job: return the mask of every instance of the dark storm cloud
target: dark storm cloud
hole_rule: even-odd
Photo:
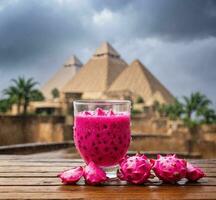
[[[144,0],[125,1],[121,0],[120,1],[110,0],[103,1],[97,0],[94,5],[98,9],[108,8],[117,12],[119,11],[122,12],[125,19],[126,20],[131,17],[133,17],[133,23],[129,24],[133,30],[133,36],[135,35],[138,37],[153,37],[151,36],[160,37],[170,40],[186,40],[190,39],[203,38],[211,36],[216,36],[216,1],[212,0],[150,0],[152,1]]]
[[[176,0],[171,0],[167,1],[163,0],[159,0],[156,5],[152,6],[152,13],[154,13],[154,17],[152,19],[150,27],[150,32],[157,34],[159,36],[161,35],[168,38],[175,39],[192,39],[203,38],[211,36],[216,36],[216,16],[212,15],[212,10],[216,11],[216,1],[200,0],[180,0],[182,1]]]
[[[47,3],[43,3],[43,1],[29,0],[23,0],[13,4],[13,5],[7,7],[2,11],[0,13],[0,65],[5,65],[10,67],[10,64],[22,62],[24,60],[25,62],[32,61],[41,56],[51,51],[53,53],[59,50],[63,46],[67,46],[67,43],[74,45],[85,39],[87,33],[84,30],[83,25],[81,20],[74,11],[66,7],[61,6],[54,2],[51,4]]]
[[[89,45],[100,40],[108,39],[112,42],[116,40],[136,38],[142,38],[155,37],[170,40],[184,40],[202,38],[216,35],[216,1],[200,0],[164,0],[142,1],[138,0],[134,1],[123,0],[89,1],[61,1],[54,0],[52,1],[46,0],[42,1],[36,0],[5,0],[0,2],[0,5],[12,3],[0,12],[0,67],[5,66],[9,67],[14,63],[31,62],[44,55],[49,52],[57,53],[63,48],[64,50],[67,46],[82,47],[81,44],[85,44]],[[113,18],[110,26],[97,27],[92,21],[92,18],[95,13],[99,13],[104,9],[108,9],[119,17],[115,27],[112,23],[116,17]],[[112,29],[112,34],[105,28]],[[84,3],[79,6],[79,2],[88,2]]]

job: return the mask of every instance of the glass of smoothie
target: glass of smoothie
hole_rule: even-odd
[[[75,145],[77,149],[81,156],[87,164],[92,161],[96,164],[101,167],[112,167],[116,166],[119,162],[126,154],[130,143],[131,138],[130,125],[130,114],[131,102],[126,100],[79,100],[74,102],[74,139]]]

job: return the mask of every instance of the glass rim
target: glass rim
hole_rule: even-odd
[[[103,100],[98,99],[94,100],[74,100],[73,103],[77,105],[81,105],[90,104],[94,105],[95,104],[104,105],[111,104],[118,105],[127,104],[131,104],[131,101],[129,100]]]

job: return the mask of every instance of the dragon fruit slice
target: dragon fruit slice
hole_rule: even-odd
[[[152,165],[148,159],[147,158],[147,157],[141,154],[137,154],[134,156],[128,157],[127,155],[125,158],[124,157],[120,163],[120,168],[117,172],[118,179],[125,180],[130,183],[135,184],[141,184],[147,181],[150,176],[150,172],[152,167]]]
[[[187,163],[187,169],[186,178],[190,181],[196,181],[205,176],[205,173],[198,167],[194,166],[190,163]]]
[[[182,179],[186,177],[186,173],[187,169],[186,166],[187,164],[185,160],[177,158],[176,155],[168,155],[164,157],[160,155],[158,155],[156,160],[151,160],[154,164],[152,169],[155,173],[157,177],[165,182],[170,183],[175,183]]]
[[[80,180],[80,179],[83,175],[84,171],[82,167],[81,166],[79,167],[74,168],[61,172],[60,174],[56,175],[61,179],[62,183],[67,184],[74,184]]]
[[[103,109],[99,108],[97,108],[95,112],[96,115],[98,116],[102,116],[106,115],[106,113]]]
[[[94,162],[91,162],[85,167],[84,172],[84,177],[87,184],[92,185],[97,185],[104,182],[108,179],[105,172],[100,168],[96,165],[95,164]]]
[[[112,116],[115,115],[115,114],[112,109],[110,109],[107,114],[108,116]]]
[[[90,115],[92,114],[88,111],[84,111],[83,114],[85,116]]]

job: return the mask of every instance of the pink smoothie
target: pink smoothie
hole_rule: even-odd
[[[94,161],[98,165],[104,167],[113,166],[119,163],[120,159],[125,155],[128,149],[130,142],[130,113],[114,113],[111,111],[105,111],[101,109],[96,109],[96,111],[92,111],[88,112],[86,111],[79,113],[75,116],[74,131],[74,139],[76,147],[83,158],[87,163]]]

